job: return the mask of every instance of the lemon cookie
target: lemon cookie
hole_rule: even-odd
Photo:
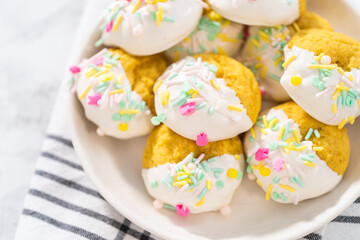
[[[142,175],[147,190],[151,196],[155,199],[154,204],[155,208],[165,208],[177,211],[178,214],[185,216],[191,213],[197,213],[220,210],[223,215],[228,215],[232,212],[229,204],[237,187],[238,187],[242,179],[244,164],[244,160],[241,140],[237,137],[230,139],[210,143],[206,146],[202,147],[197,146],[194,141],[181,137],[164,125],[155,128],[151,134],[147,142],[143,158],[143,166]]]
[[[336,127],[326,125],[314,119],[303,110],[295,102],[287,102],[287,103],[277,106],[262,114],[254,128],[245,135],[245,150],[247,157],[248,166],[247,171],[250,179],[256,179],[257,183],[266,193],[266,200],[272,199],[281,203],[292,203],[296,204],[303,200],[320,196],[332,190],[340,181],[347,167],[350,155],[350,147],[346,129],[339,129]]]
[[[153,118],[153,123],[158,124],[162,122],[178,134],[193,140],[200,140],[199,145],[206,144],[206,141],[215,141],[223,139],[231,138],[250,129],[255,121],[260,110],[261,101],[261,97],[258,85],[252,72],[234,59],[223,55],[209,54],[200,54],[193,57],[188,57],[171,65],[154,85],[156,111],[158,116]],[[203,137],[205,142],[201,141]]]
[[[72,66],[69,70],[73,73],[72,84],[72,90],[77,93],[79,99],[84,108],[86,117],[98,126],[97,134],[102,135],[107,135],[122,139],[145,135],[149,133],[153,127],[150,120],[154,112],[154,97],[152,89],[155,81],[166,68],[166,62],[161,56],[135,57],[130,55],[119,49],[104,49],[89,59],[85,59],[79,66]]]
[[[281,79],[281,84],[293,100],[309,114],[319,121],[329,125],[338,125],[339,128],[343,128],[346,123],[354,123],[356,117],[360,115],[360,102],[359,98],[360,90],[360,44],[355,40],[341,33],[317,29],[310,29],[308,30],[302,30],[293,36],[285,49],[285,61],[286,65],[284,73]]]

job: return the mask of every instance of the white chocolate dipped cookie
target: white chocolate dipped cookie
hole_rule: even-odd
[[[283,63],[284,65],[284,48],[293,35],[298,31],[302,29],[308,29],[312,28],[332,30],[331,25],[326,20],[314,13],[307,11],[300,18],[290,25],[281,25],[273,27],[254,26],[250,26],[248,30],[248,37],[242,50],[239,60],[252,70],[259,83],[262,95],[265,99],[273,100],[278,102],[290,100],[290,97],[280,84],[280,79],[284,72]]]
[[[229,57],[223,55],[207,54],[202,54],[192,57],[188,57],[170,66],[155,84],[154,88],[155,96],[155,106],[158,117],[153,117],[152,122],[157,126],[161,121],[175,132],[184,137],[197,141],[200,145],[205,144],[209,141],[215,141],[234,137],[243,132],[249,130],[255,121],[260,110],[261,98],[259,89],[256,81],[251,71],[235,60]]]
[[[131,54],[138,55],[149,55],[161,52],[173,46],[188,36],[195,28],[202,14],[202,8],[208,6],[200,0],[118,0],[111,4],[105,17],[105,21],[101,28],[103,33],[101,39],[98,40],[95,45],[99,46],[103,44],[111,46],[119,47]]]
[[[306,0],[290,0],[292,1],[284,0],[237,0],[210,0],[208,1],[213,9],[224,17],[232,21],[248,25],[275,26],[281,24],[288,25],[295,21],[305,11],[306,7]]]
[[[332,190],[340,181],[347,167],[350,155],[350,147],[346,129],[340,130],[336,127],[323,124],[314,119],[293,102],[289,102],[273,108],[269,111],[263,114],[258,120],[257,124],[247,133],[244,142],[248,165],[247,171],[249,179],[256,179],[258,185],[266,192],[265,196],[266,200],[272,199],[281,203],[292,203],[297,204],[301,201],[320,196]]]
[[[98,126],[97,133],[101,136],[108,135],[116,138],[125,139],[149,134],[152,129],[151,118],[154,112],[154,107],[152,87],[155,81],[166,68],[165,60],[161,57],[156,55],[147,57],[134,57],[119,49],[104,49],[89,59],[85,59],[79,66],[72,66],[69,70],[73,73],[72,84],[72,89],[77,95],[84,109],[86,117]]]
[[[235,23],[225,19],[214,11],[209,9],[201,18],[196,28],[188,37],[165,52],[168,58],[172,61],[177,61],[187,56],[203,53],[214,53],[231,56],[232,57],[236,55],[242,45],[244,38],[243,31],[245,27],[241,24]]]
[[[306,112],[319,121],[329,125],[337,125],[341,129],[347,123],[353,124],[356,117],[360,115],[360,101],[359,97],[360,91],[360,44],[355,40],[343,34],[324,30],[319,30],[311,29],[309,30],[302,30],[293,37],[285,49],[285,60],[286,66],[284,74],[281,79],[281,83],[283,87],[294,101],[302,107]]]
[[[235,191],[241,182],[245,163],[244,160],[241,142],[238,137],[211,143],[206,146],[202,147],[197,146],[194,141],[181,137],[164,125],[155,128],[151,134],[146,145],[143,160],[143,165],[142,176],[147,190],[154,199],[154,207],[159,208],[165,208],[176,211],[180,216],[186,216],[190,213],[199,213],[213,211],[219,211],[224,215],[228,215],[232,212],[229,205]]]

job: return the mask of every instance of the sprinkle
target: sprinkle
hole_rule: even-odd
[[[333,64],[335,65],[319,65],[316,64],[312,65],[308,65],[308,68],[315,69],[329,69],[333,70],[333,69],[337,68],[337,65]]]
[[[168,105],[170,93],[168,90],[164,90],[164,91],[160,93],[160,98],[162,107],[163,106]]]
[[[153,188],[157,188],[158,186],[158,182],[155,180],[151,180],[150,182],[150,186]]]
[[[101,71],[96,73],[94,76],[96,78],[104,74],[109,72],[109,69],[105,69]]]
[[[128,124],[126,123],[120,123],[119,126],[119,130],[124,132],[127,131],[128,127]]]
[[[279,184],[280,187],[291,192],[295,192],[295,189],[287,185]]]
[[[263,135],[267,135],[267,131],[263,128],[260,129]]]
[[[219,89],[220,87],[220,86],[216,81],[212,80],[210,81],[213,86],[215,89]]]
[[[296,143],[300,144],[300,140],[299,133],[297,129],[294,129],[293,132],[296,142]]]
[[[228,109],[240,112],[244,111],[243,110],[242,108],[231,104],[229,104],[228,107]]]
[[[351,125],[354,124],[356,116],[354,115],[352,116],[351,116],[348,118],[349,122]]]
[[[314,129],[310,128],[307,133],[305,137],[305,140],[309,140],[313,132],[313,130]]]
[[[320,134],[318,130],[316,129],[315,128],[314,133],[317,138],[320,138]]]
[[[209,64],[209,70],[214,73],[215,73],[219,70],[218,69],[215,65],[211,64],[210,66]]]
[[[132,8],[132,13],[134,13],[138,10],[139,6],[140,8],[141,0],[138,0],[135,5],[133,9]]]
[[[170,210],[171,210],[175,211],[177,209],[175,207],[169,204],[165,203],[163,203],[163,208]]]
[[[291,149],[295,151],[302,151],[308,148],[307,147],[305,144],[304,146],[296,147],[292,147]]]
[[[188,183],[185,181],[176,181],[178,182],[173,182],[172,184],[173,186],[177,186],[181,187],[186,184]]]
[[[250,129],[251,135],[253,138],[256,138],[256,132],[254,128],[252,128]]]
[[[335,114],[337,113],[337,106],[334,102],[332,105],[332,113]]]
[[[344,127],[348,120],[345,118],[339,123],[338,128],[339,129],[345,128]]]
[[[293,61],[296,59],[296,56],[294,55],[292,56],[283,63],[282,66],[283,67],[285,68],[286,67]]]
[[[272,119],[269,124],[269,128],[272,129],[273,129],[274,125],[279,122],[279,119],[277,118],[273,119]]]
[[[345,74],[345,71],[340,67],[337,68],[337,69],[340,74],[343,75]]]
[[[199,146],[204,146],[208,144],[208,140],[207,135],[206,133],[201,133],[197,135],[196,145],[197,144]]]
[[[236,178],[238,174],[237,170],[233,168],[230,168],[227,173],[227,176],[232,179]]]
[[[209,172],[210,169],[209,169],[208,165],[204,160],[201,164],[202,167],[204,168],[205,172]]]
[[[191,174],[189,169],[184,165],[182,167],[186,174],[190,175]]]
[[[270,169],[264,166],[261,166],[259,170],[259,173],[263,176],[265,177],[270,175],[271,172]]]
[[[194,205],[197,207],[199,207],[204,204],[205,200],[205,197],[203,197],[199,202]]]
[[[257,161],[261,161],[268,158],[269,150],[268,148],[259,148],[255,154],[255,158]]]
[[[122,89],[118,89],[116,90],[111,91],[107,94],[109,95],[113,95],[118,94],[124,92],[124,90]]]
[[[84,99],[86,95],[87,95],[91,88],[91,87],[89,84],[86,89],[84,91],[79,97],[79,101],[80,100]]]
[[[302,80],[300,76],[293,76],[291,79],[291,83],[295,86],[299,86],[301,84]]]
[[[209,189],[209,192],[212,188],[212,183],[211,179],[207,179],[206,183],[208,191]]]
[[[269,127],[269,124],[267,120],[267,116],[265,114],[262,119],[263,119],[264,127],[267,128]]]
[[[270,183],[267,189],[266,194],[266,200],[269,200],[270,198],[271,191],[273,187],[274,186]]]
[[[277,137],[277,140],[281,140],[283,136],[285,128],[283,125],[280,129],[279,133]]]
[[[162,178],[162,180],[163,184],[169,188],[172,188],[172,185],[164,178]]]
[[[307,166],[311,167],[315,167],[315,164],[311,162],[307,161],[306,161],[303,163]]]
[[[280,180],[280,178],[279,177],[275,177],[272,182],[275,184],[277,184]]]
[[[213,157],[209,159],[208,158],[207,162],[210,163],[214,162],[218,160],[218,157]]]
[[[224,186],[224,182],[221,180],[217,180],[215,184],[218,189],[222,189]]]
[[[324,147],[313,147],[313,150],[316,151],[323,151],[324,149]]]
[[[140,110],[138,109],[129,109],[125,110],[119,110],[118,113],[121,114],[136,114],[140,112]]]
[[[260,179],[257,179],[256,182],[260,187],[262,187],[262,183],[258,180]]]
[[[156,92],[163,83],[165,81],[161,80],[160,81],[156,83],[153,89],[154,92]]]
[[[121,15],[119,15],[115,22],[114,26],[113,27],[113,31],[116,32],[118,28],[118,27],[120,24],[123,18],[123,16]]]
[[[215,112],[215,108],[213,106],[209,108],[208,113],[209,115],[213,115]]]
[[[235,153],[234,157],[236,160],[240,160],[240,155],[236,154]]]

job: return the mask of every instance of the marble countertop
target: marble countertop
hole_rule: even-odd
[[[13,0],[11,1],[0,1],[0,28],[2,32],[0,38],[0,123],[0,239],[13,239],[23,203],[40,150],[42,142],[60,82],[63,77],[67,59],[79,24],[86,0],[64,0],[60,1],[50,0]]]

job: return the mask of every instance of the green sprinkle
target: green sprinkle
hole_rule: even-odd
[[[279,177],[275,177],[272,182],[275,184],[277,184],[280,180],[280,178]]]
[[[309,140],[313,132],[313,130],[314,129],[310,128],[307,133],[305,137],[305,140]]]
[[[146,104],[145,101],[142,101],[141,104],[141,112],[144,112],[146,108]]]
[[[170,75],[168,79],[171,80],[178,76],[178,73],[174,73]]]
[[[158,182],[155,180],[151,180],[150,185],[152,188],[157,188],[158,186]]]
[[[280,81],[280,77],[275,75],[271,73],[269,73],[268,76],[274,80],[275,80],[279,82]]]
[[[163,184],[169,188],[172,188],[171,182],[170,184],[165,178],[162,178],[162,180]]]
[[[205,186],[197,197],[199,200],[203,198],[208,191],[207,187]]]
[[[249,163],[250,163],[253,157],[254,156],[249,156],[248,158],[247,156],[246,162]]]
[[[202,180],[205,175],[203,171],[201,169],[197,175],[197,180],[200,181]]]
[[[189,175],[191,176],[189,177],[195,186],[196,185],[198,184],[198,182],[193,175]]]
[[[133,100],[131,100],[128,106],[129,109],[130,107],[130,109],[134,107],[136,104]]]
[[[151,123],[156,126],[160,124],[161,123],[156,116],[155,116],[151,118]]]
[[[251,137],[250,136],[249,141],[253,143],[254,141],[255,143],[255,138]]]
[[[218,189],[222,189],[224,186],[224,182],[221,180],[217,180],[215,184]]]
[[[272,142],[271,144],[270,142],[269,148],[270,150],[274,150],[278,148],[278,144],[276,142]]]
[[[250,164],[247,168],[247,173],[251,173],[252,172],[252,168]]]
[[[177,209],[175,207],[169,204],[165,203],[163,203],[163,208],[174,211]]]
[[[131,86],[127,87],[126,91],[127,101],[130,101],[131,99],[131,87],[129,87]]]
[[[214,73],[215,73],[219,70],[218,69],[215,65],[210,64],[212,65],[209,65],[209,70]]]
[[[285,126],[284,134],[283,135],[282,139],[284,142],[287,138],[288,133],[289,135],[290,129],[290,122],[289,120]]]
[[[163,21],[166,22],[175,22],[175,19],[171,17],[167,16],[165,16],[164,18],[163,16]]]
[[[99,47],[100,46],[104,43],[105,39],[103,36],[102,38],[101,38],[95,43],[95,47]]]
[[[203,103],[202,103],[196,106],[196,110],[199,110],[206,107],[207,103],[205,102]]]
[[[112,120],[115,121],[121,121],[121,117],[122,118],[120,114],[118,113],[114,113],[112,116]]]
[[[223,168],[213,168],[211,169],[213,172],[220,173],[221,173],[225,171]]]
[[[156,11],[154,11],[150,13],[150,19],[154,21],[156,20]]]
[[[164,113],[160,113],[160,115],[159,113],[157,117],[160,122],[164,122],[166,119],[166,117]]]
[[[189,176],[186,175],[181,176],[177,177],[177,181],[179,181],[187,178]]]
[[[280,199],[281,198],[279,193],[278,193],[274,191],[272,194],[272,198],[276,200],[276,199]]]
[[[201,163],[202,167],[204,168],[205,172],[209,172],[210,169],[209,168],[208,164],[204,161],[202,162]]]
[[[220,176],[219,173],[215,172],[216,173],[213,173],[214,176],[217,180]]]
[[[301,177],[296,176],[294,177],[297,184],[301,187],[305,186],[304,185],[303,181],[299,178]]]
[[[318,129],[314,130],[314,133],[317,138],[320,138],[320,134],[318,130],[316,130]]]
[[[214,162],[218,160],[218,157],[213,157],[209,159],[208,158],[207,162],[210,163]]]

